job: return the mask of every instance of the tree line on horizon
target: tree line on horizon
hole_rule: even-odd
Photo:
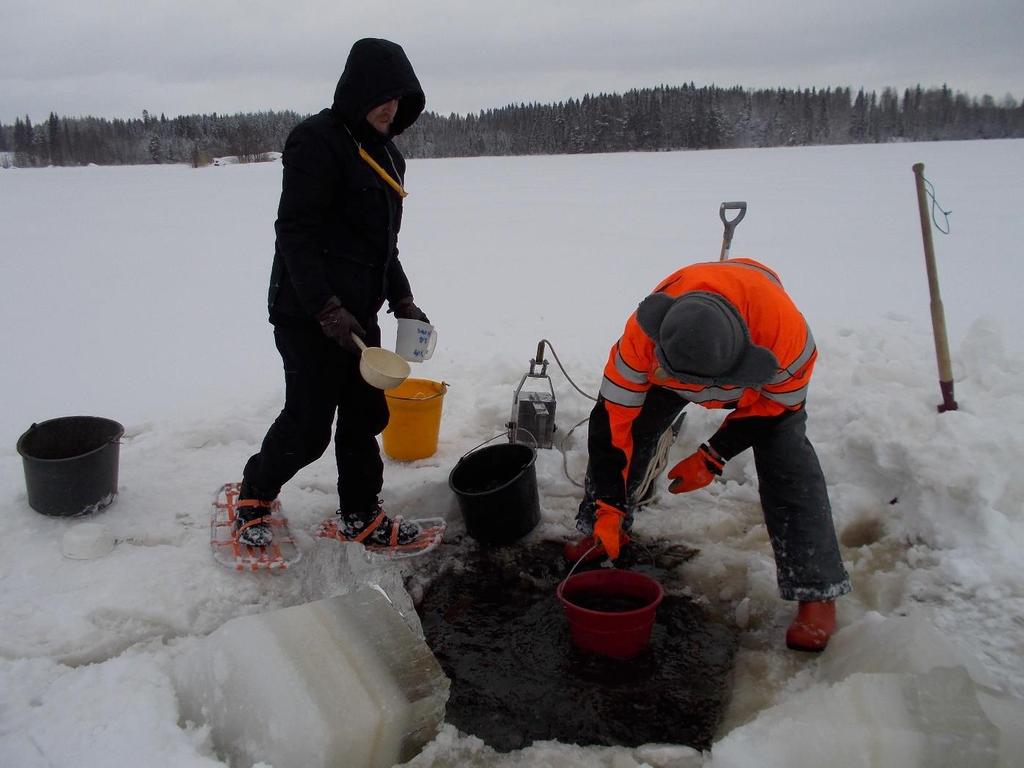
[[[690,84],[630,90],[626,93],[590,95],[552,104],[517,104],[472,114],[444,116],[428,111],[397,140],[404,153],[411,158],[590,153],[816,145],[1024,137],[1024,106],[1008,95],[998,104],[990,95],[974,98],[947,88],[906,88],[901,96],[892,88],[854,94],[850,88],[770,89],[725,88]],[[154,117],[144,110],[141,120],[51,116],[44,122],[33,125],[27,116],[11,125],[0,124],[0,163],[15,167],[173,163],[208,164],[215,158],[231,156],[250,163],[282,150],[289,131],[306,116],[292,111]]]

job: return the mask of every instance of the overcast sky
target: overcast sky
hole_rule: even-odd
[[[553,102],[581,95],[687,82],[748,87],[866,87],[948,86],[973,96],[1024,97],[1024,0],[637,0],[613,2],[606,0],[422,0],[418,2],[315,0],[0,0],[0,121],[7,123],[27,114],[37,123],[49,114],[139,117],[144,109],[171,117],[181,114],[291,109],[305,114],[328,106],[351,43],[361,37],[384,37],[403,44],[427,93],[427,108],[441,114],[470,112],[524,101]]]

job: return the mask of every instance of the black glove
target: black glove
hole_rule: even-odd
[[[407,319],[412,319],[429,324],[429,320],[426,315],[414,302],[413,297],[410,296],[402,299],[390,308],[396,318]]]
[[[352,338],[352,332],[362,337],[366,332],[353,315],[341,305],[340,300],[333,295],[325,304],[316,317],[324,334],[335,341],[346,350],[359,354],[361,351]]]

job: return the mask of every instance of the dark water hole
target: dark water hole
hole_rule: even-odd
[[[453,684],[445,719],[463,732],[476,735],[499,752],[519,749],[539,740],[557,740],[564,743],[634,746],[654,742],[684,744],[700,749],[709,748],[727,702],[736,641],[731,629],[710,619],[699,606],[685,598],[667,594],[658,610],[649,648],[626,662],[583,653],[571,646],[567,621],[554,590],[567,571],[557,544],[543,543],[491,552],[482,549],[465,557],[457,570],[436,576],[418,608],[427,640]],[[661,582],[669,594],[675,585],[669,571],[646,570]],[[636,598],[622,596],[611,601],[620,610],[634,610]],[[589,600],[585,593],[574,596],[575,601]],[[604,604],[609,611],[607,596],[597,596]]]

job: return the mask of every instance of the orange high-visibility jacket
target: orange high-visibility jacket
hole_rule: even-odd
[[[628,319],[622,336],[610,351],[600,392],[608,415],[611,447],[625,454],[624,481],[628,477],[632,456],[632,426],[652,386],[669,388],[686,400],[708,408],[734,408],[723,424],[722,430],[731,422],[751,416],[773,417],[803,406],[817,354],[813,338],[804,318],[784,290],[776,273],[752,259],[737,258],[731,260],[696,264],[682,268],[661,282],[654,290],[675,298],[690,291],[705,291],[721,295],[734,306],[747,325],[752,343],[770,349],[781,366],[772,380],[760,387],[745,387],[726,384],[696,385],[658,376],[659,364],[655,354],[655,341],[640,327],[635,311]]]

